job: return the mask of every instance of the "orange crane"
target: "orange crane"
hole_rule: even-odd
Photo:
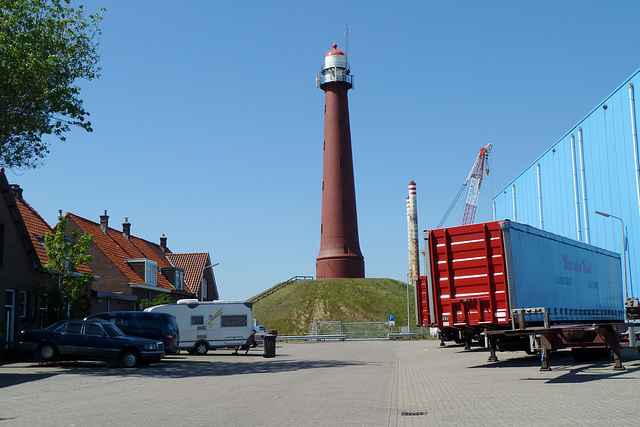
[[[481,185],[484,173],[489,174],[488,159],[488,155],[492,148],[492,144],[490,143],[481,148],[478,156],[467,178],[461,187],[449,208],[440,222],[437,228],[441,228],[455,205],[467,184],[471,182],[468,194],[463,217],[462,225],[472,224],[474,222]]]

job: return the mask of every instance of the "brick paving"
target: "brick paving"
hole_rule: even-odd
[[[244,356],[233,356],[229,351],[218,351],[202,357],[182,355],[171,357],[147,368],[123,370],[96,361],[60,367],[40,366],[31,362],[0,365],[0,424],[33,426],[162,425],[185,423],[196,426],[253,424],[267,426],[530,426],[636,425],[640,412],[640,354],[628,348],[622,353],[626,371],[613,372],[613,359],[587,364],[576,364],[567,352],[561,352],[551,359],[552,372],[540,372],[539,357],[516,353],[498,353],[499,363],[487,363],[488,351],[479,349],[465,351],[459,346],[440,348],[438,341],[360,341],[356,342],[278,343],[276,358],[265,359],[257,349]]]
[[[523,353],[498,353],[499,362],[487,363],[488,352],[480,349],[465,351],[459,346],[440,348],[437,342],[413,342],[398,348],[397,368],[398,386],[398,411],[427,411],[425,416],[398,416],[398,425],[509,426],[543,425],[564,426],[604,425],[609,424],[636,425],[640,416],[640,356],[634,349],[623,350],[623,363],[627,369],[623,371],[613,371],[613,359],[584,364],[576,364],[568,351],[559,352],[551,360],[552,371],[546,372],[540,371],[539,356],[527,356]]]

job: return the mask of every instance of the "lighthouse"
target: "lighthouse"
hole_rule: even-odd
[[[358,231],[356,201],[347,92],[353,87],[353,78],[349,70],[346,53],[334,44],[332,49],[325,55],[323,67],[316,77],[316,85],[325,91],[323,158],[321,233],[320,251],[316,261],[316,276],[318,280],[333,278],[363,278],[365,274],[364,259],[360,249]]]

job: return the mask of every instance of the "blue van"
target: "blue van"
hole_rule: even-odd
[[[117,326],[126,335],[148,338],[163,341],[166,354],[179,354],[179,328],[174,316],[166,313],[157,313],[133,311],[118,311],[116,312],[107,312],[95,314],[88,317],[85,319],[103,319],[109,321]]]

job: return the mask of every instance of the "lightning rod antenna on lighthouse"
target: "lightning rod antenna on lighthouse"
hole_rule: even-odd
[[[348,59],[349,57],[349,28],[348,23],[346,23],[345,38],[345,53],[347,57]]]

